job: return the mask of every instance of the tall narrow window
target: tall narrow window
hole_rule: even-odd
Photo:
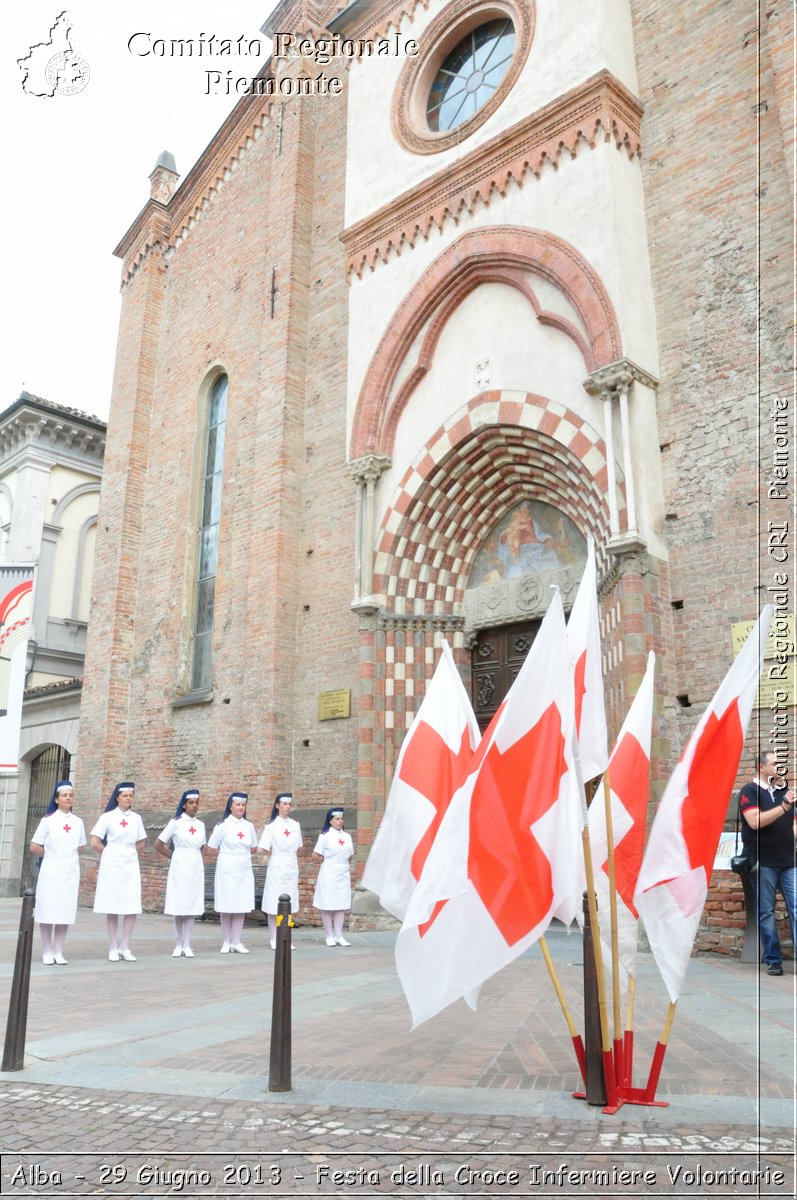
[[[210,689],[212,676],[212,641],[222,479],[228,381],[226,376],[221,376],[214,385],[209,402],[208,427],[203,477],[197,566],[197,602],[193,649],[192,690]]]

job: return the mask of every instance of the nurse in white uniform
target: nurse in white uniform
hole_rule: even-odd
[[[303,842],[299,823],[290,817],[292,805],[292,793],[284,792],[277,795],[271,815],[259,843],[258,851],[270,854],[262,899],[262,909],[267,916],[272,950],[276,949],[278,899],[281,894],[289,894],[291,898],[291,913],[296,912],[299,906],[297,853]]]
[[[137,961],[129,947],[137,915],[142,912],[141,895],[141,880],[138,852],[145,844],[147,835],[141,817],[132,811],[135,783],[123,782],[116,786],[105,810],[91,831],[89,844],[101,854],[97,878],[94,906],[94,912],[106,914],[109,949],[109,961]],[[120,938],[118,919],[122,915],[122,930]]]
[[[39,923],[43,951],[42,960],[45,965],[66,965],[63,949],[68,926],[75,923],[80,875],[78,848],[87,845],[83,821],[72,813],[74,793],[72,783],[66,779],[57,783],[44,816],[35,830],[30,847],[31,852],[42,859],[38,876],[35,899],[35,920]]]
[[[322,923],[326,937],[326,945],[346,947],[352,945],[342,935],[345,912],[351,908],[351,882],[349,861],[354,853],[352,839],[344,829],[344,813],[342,808],[330,808],[327,813],[321,832],[313,851],[313,856],[322,859],[313,899],[313,906],[320,910]]]
[[[164,910],[165,914],[173,917],[175,936],[175,947],[172,957],[194,958],[191,941],[195,917],[204,913],[204,869],[202,849],[206,842],[205,825],[197,819],[199,804],[199,790],[189,789],[183,793],[173,818],[154,842],[157,852],[169,860]]]
[[[220,953],[250,953],[240,940],[246,914],[254,908],[254,875],[252,867],[252,855],[257,845],[257,836],[253,825],[245,817],[248,795],[242,792],[235,792],[230,795],[221,821],[215,826],[208,841],[208,858],[217,857],[214,884],[214,910],[219,913],[223,940]]]

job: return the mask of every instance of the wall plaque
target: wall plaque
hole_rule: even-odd
[[[341,689],[333,691],[319,693],[318,710],[318,721],[332,720],[350,717],[351,689]]]

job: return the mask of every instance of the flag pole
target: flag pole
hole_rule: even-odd
[[[581,1037],[578,1033],[563,991],[544,936],[538,939],[554,990],[561,1007],[571,1038],[582,1078],[586,1085],[586,1066],[584,1046]]]
[[[635,976],[629,976],[629,980],[623,1058],[624,1077],[623,1081],[626,1087],[630,1088],[632,1084],[633,1064],[634,1034],[633,1024],[636,984]]]
[[[601,1036],[601,1047],[608,1105],[613,1106],[617,1101],[616,1081],[608,1025],[605,982],[595,886],[589,830],[586,790],[582,774],[579,744],[574,731],[572,747],[574,765],[582,804],[582,847],[584,858],[587,898],[597,978],[598,1002]]]
[[[620,1085],[624,1080],[619,961],[618,917],[616,885],[615,858],[609,777],[608,766],[603,776],[603,791],[608,859],[608,874],[610,905],[610,918],[612,974],[613,1016],[614,1048],[616,1079]]]
[[[585,822],[582,832],[582,846],[584,855],[588,905],[593,936],[593,944],[597,978],[599,1012],[601,1035],[601,1043],[608,1105],[616,1104],[616,1083],[609,1032],[602,950],[600,936],[590,842],[588,826]]]
[[[656,1046],[653,1057],[649,1077],[644,1092],[644,1101],[648,1103],[653,1102],[674,1018],[677,1002],[671,1000],[665,1019],[661,1036]]]

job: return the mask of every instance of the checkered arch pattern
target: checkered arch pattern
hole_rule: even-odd
[[[604,442],[586,422],[561,404],[531,394],[505,391],[482,393],[437,431],[403,477],[396,496],[386,512],[378,537],[373,590],[384,595],[389,609],[397,613],[445,615],[461,611],[464,591],[474,558],[494,524],[522,499],[540,500],[562,509],[585,534],[592,533],[599,547],[608,539],[607,475]],[[617,502],[625,510],[621,490]]]

